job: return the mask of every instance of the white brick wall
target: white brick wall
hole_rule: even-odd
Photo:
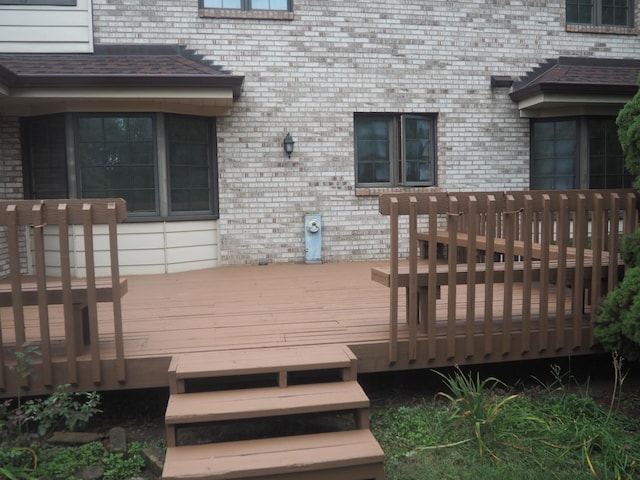
[[[505,88],[491,90],[489,80],[492,74],[519,76],[545,59],[566,55],[609,57],[639,57],[640,45],[636,36],[565,32],[564,1],[517,0],[470,0],[451,2],[436,0],[379,1],[295,0],[295,20],[199,18],[196,0],[94,0],[95,43],[183,43],[236,74],[246,75],[243,97],[233,106],[231,117],[218,119],[219,176],[221,216],[219,224],[221,264],[252,263],[267,257],[273,262],[302,261],[304,257],[303,215],[308,211],[323,215],[323,257],[325,261],[361,260],[387,257],[386,219],[377,213],[377,197],[355,195],[354,175],[353,112],[438,112],[438,188],[450,190],[516,190],[528,187],[529,121],[521,119]],[[295,151],[290,160],[283,154],[281,142],[287,131],[296,139]]]

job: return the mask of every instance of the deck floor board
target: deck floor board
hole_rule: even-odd
[[[380,346],[389,340],[389,289],[371,280],[371,266],[385,266],[387,262],[352,262],[315,265],[293,264],[273,264],[265,266],[232,266],[163,275],[127,276],[130,290],[122,299],[122,308],[125,354],[127,359],[148,359],[169,358],[173,354],[208,351],[333,344]],[[99,304],[102,359],[114,358],[113,325],[110,304]],[[3,343],[10,350],[15,337],[11,309],[3,307],[0,311]],[[64,327],[61,308],[52,307],[50,311],[51,338],[63,344]],[[478,335],[484,331],[484,285],[477,285],[474,333]],[[458,321],[455,330],[464,335],[467,297],[465,286],[460,286],[457,292]],[[446,332],[447,287],[443,287],[437,310],[437,334],[444,336]],[[501,285],[496,285],[494,292],[494,323],[500,323],[504,304]],[[513,296],[513,311],[516,318],[522,311],[521,286],[516,284]],[[402,341],[408,338],[404,309],[400,307],[398,337]],[[27,319],[27,339],[37,343],[38,328],[35,319]],[[550,315],[555,313],[555,293],[552,287],[549,293]],[[539,310],[538,297],[532,303],[532,317],[537,317]],[[566,295],[565,316],[569,319],[571,295]],[[386,357],[374,361],[376,369],[385,364]],[[520,323],[515,317],[513,324],[517,332]],[[374,351],[386,355],[385,347]],[[424,340],[427,336],[421,332],[419,338]],[[404,291],[399,297],[404,303]],[[533,320],[531,326],[533,332],[536,324]]]

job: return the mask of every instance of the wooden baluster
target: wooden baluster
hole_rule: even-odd
[[[592,346],[596,343],[593,333],[594,324],[596,317],[600,300],[601,290],[601,279],[602,257],[604,241],[603,235],[605,218],[604,211],[604,198],[600,193],[596,193],[594,197],[594,205],[592,217],[592,228],[591,226],[592,238],[591,247],[594,256],[592,265],[591,288],[591,306],[590,310],[591,316],[591,324],[590,343]],[[610,256],[609,261],[615,261]]]
[[[93,209],[91,203],[83,203],[82,208],[83,232],[85,252],[85,259],[87,290],[87,306],[89,319],[92,381],[96,384],[100,384],[102,380],[101,370],[99,325],[97,311],[96,277],[95,270],[93,232]]]
[[[7,216],[7,225],[8,247],[12,294],[12,304],[15,336],[16,352],[22,352],[26,341],[26,337],[23,296],[22,287],[22,276],[20,266],[18,205],[8,205],[6,210]],[[22,388],[28,388],[31,380],[27,377],[22,377],[17,380]]]
[[[533,211],[533,197],[528,194],[524,196],[524,202],[521,229],[521,235],[524,245],[524,253],[523,260],[524,264],[523,279],[522,318],[522,332],[521,353],[526,353],[530,351],[530,347],[532,288],[533,279],[532,276],[532,267],[533,257],[532,253],[533,235],[533,224],[534,220]]]
[[[80,353],[80,346],[83,340],[81,333],[82,323],[82,311],[76,312],[74,310],[73,305],[69,243],[69,213],[68,204],[64,203],[60,203],[57,210],[58,218],[58,230],[61,270],[62,296],[64,316],[67,368],[67,382],[73,385],[78,385],[78,371],[77,358]]]
[[[475,344],[475,322],[476,300],[476,275],[477,257],[476,240],[477,232],[478,208],[476,196],[470,195],[468,206],[468,218],[466,223],[466,227],[468,236],[468,246],[466,254],[467,258],[467,297],[466,320],[465,338],[466,342],[466,357],[469,358],[473,357]]]
[[[389,363],[393,363],[397,362],[398,356],[398,265],[398,199],[394,197],[390,199],[390,316],[389,335],[390,339],[389,348]]]
[[[604,235],[603,239],[608,239],[608,249],[609,254],[607,292],[611,292],[616,288],[618,281],[618,261],[619,229],[619,219],[621,218],[620,203],[620,196],[616,193],[610,193],[610,200],[609,229],[609,235]]]
[[[490,194],[487,198],[486,242],[485,261],[485,296],[484,329],[484,350],[485,356],[491,355],[493,348],[493,322],[494,282],[494,277],[489,273],[494,271],[495,254],[496,216],[496,197]]]
[[[549,266],[550,257],[549,250],[553,235],[553,214],[551,208],[551,199],[549,195],[543,193],[542,200],[542,212],[540,232],[541,236],[540,282],[539,323],[539,352],[544,352],[548,347],[548,340],[549,332],[548,328],[549,308],[550,271]]]
[[[44,206],[41,202],[33,205],[31,213],[33,222],[32,227],[36,276],[38,313],[40,332],[40,351],[42,362],[42,381],[44,385],[49,386],[53,385],[53,377],[51,351],[51,344],[49,326],[49,314],[47,292],[44,238],[44,228],[46,221],[44,213]]]
[[[426,320],[427,324],[428,350],[428,359],[432,360],[436,359],[437,351],[436,314],[437,292],[438,288],[437,283],[437,245],[436,236],[438,229],[438,198],[432,195],[429,199],[429,233],[430,239],[428,243],[428,283],[427,292],[428,312]]]
[[[507,195],[505,199],[505,209],[503,217],[505,240],[504,269],[504,304],[502,348],[503,355],[509,354],[512,350],[511,341],[512,336],[513,294],[513,286],[514,276],[513,272],[514,264],[514,246],[516,227],[516,221],[515,200],[512,195]]]
[[[573,281],[569,280],[573,285],[573,299],[572,303],[573,325],[573,343],[572,347],[576,349],[580,347],[582,343],[582,335],[584,308],[584,265],[587,233],[586,216],[586,198],[584,194],[578,194],[575,214],[574,229],[574,246],[576,250],[575,267]]]
[[[558,226],[557,224],[558,236],[557,244],[558,246],[558,268],[556,288],[557,301],[556,304],[556,342],[555,347],[557,351],[561,350],[565,345],[564,339],[565,335],[565,307],[567,279],[567,273],[566,268],[570,218],[569,217],[569,203],[567,195],[560,193],[559,199]]]
[[[109,202],[107,206],[110,257],[113,303],[114,326],[116,355],[116,377],[119,383],[124,383],[126,380],[126,374],[124,350],[122,320],[121,301],[122,295],[120,289],[117,228],[117,205],[113,202]]]
[[[456,326],[457,314],[456,310],[457,304],[457,274],[457,257],[458,249],[457,240],[459,215],[458,210],[458,202],[456,196],[449,196],[449,206],[447,214],[447,220],[449,237],[448,250],[448,296],[447,319],[447,358],[454,358],[456,354]]]
[[[409,315],[409,362],[417,361],[417,335],[418,313],[418,291],[417,268],[417,199],[414,197],[410,197],[409,202],[409,299],[408,303]]]

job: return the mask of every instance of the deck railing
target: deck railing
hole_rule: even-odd
[[[116,361],[115,376],[120,383],[126,381],[121,312],[121,297],[126,293],[127,282],[119,276],[117,225],[126,218],[126,205],[123,199],[100,199],[96,200],[29,200],[0,202],[0,227],[6,238],[5,252],[9,257],[3,268],[4,280],[0,287],[0,390],[9,388],[9,370],[15,371],[16,357],[15,352],[21,352],[28,343],[39,349],[38,366],[39,382],[49,387],[64,383],[78,384],[79,362],[89,359],[91,380],[96,386],[101,383],[103,376],[100,347],[101,340],[115,341]],[[113,331],[106,335],[99,331],[98,302],[112,302]],[[62,309],[64,325],[53,333],[50,312],[52,308]],[[66,359],[66,372],[63,376],[54,374],[56,359]],[[11,388],[29,388],[29,377],[13,379],[16,385]],[[106,278],[99,278],[95,272],[105,274]]]
[[[406,301],[409,361],[416,360],[419,328],[426,334],[427,359],[443,358],[447,359],[515,355],[519,352],[577,349],[585,346],[584,326],[590,327],[603,295],[614,288],[624,272],[618,253],[621,236],[634,230],[638,223],[636,196],[632,190],[577,190],[570,191],[479,192],[383,194],[379,201],[380,213],[390,216],[390,268],[372,272],[372,278],[390,286],[390,339],[389,358],[392,363],[398,359],[398,289],[406,287]],[[483,299],[484,309],[479,318],[476,306]],[[461,318],[458,304],[465,303],[466,313]],[[436,341],[445,331],[446,347]],[[587,335],[589,346],[594,344],[592,329]],[[398,260],[408,252],[408,266]],[[495,303],[503,306],[499,315],[493,311]],[[446,301],[438,298],[446,289]],[[520,339],[514,344],[516,333]]]

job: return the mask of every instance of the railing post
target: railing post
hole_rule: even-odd
[[[42,380],[45,386],[51,386],[53,382],[52,361],[51,354],[49,324],[47,289],[47,284],[45,266],[45,256],[44,235],[43,230],[46,223],[43,210],[44,206],[41,202],[33,205],[31,212],[34,243],[36,270],[37,300],[39,316],[40,337],[41,341],[40,350],[42,361]]]

